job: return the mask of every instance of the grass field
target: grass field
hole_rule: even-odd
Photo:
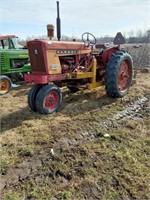
[[[0,190],[1,200],[23,200],[27,199],[48,200],[66,199],[71,200],[97,199],[104,200],[148,200],[150,196],[149,183],[150,165],[149,161],[150,139],[149,111],[150,105],[149,97],[150,91],[150,73],[138,73],[136,84],[132,85],[127,95],[122,99],[112,99],[106,96],[105,91],[103,87],[90,91],[80,91],[74,94],[70,93],[66,88],[63,88],[63,101],[58,111],[50,115],[41,115],[30,110],[27,104],[27,94],[32,85],[28,84],[24,84],[12,90],[6,95],[0,97],[1,127],[0,141],[1,163],[1,167]]]

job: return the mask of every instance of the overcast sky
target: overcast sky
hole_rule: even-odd
[[[97,37],[108,35],[114,37],[117,32],[121,32],[127,35],[132,30],[136,33],[140,28],[143,32],[150,28],[149,26],[150,22],[150,0],[59,0],[61,23],[61,29],[63,35],[80,37],[83,33],[87,31],[93,33]],[[0,0],[0,20],[1,24],[0,29],[0,35],[11,34],[16,34],[20,38],[25,39],[29,36],[34,36],[47,35],[46,26],[48,24],[54,24],[56,28],[56,13],[57,9],[56,4],[56,0]],[[55,34],[56,36],[56,29]]]

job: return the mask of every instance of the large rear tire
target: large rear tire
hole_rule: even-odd
[[[12,82],[11,84],[11,80],[7,77],[8,76],[2,75],[0,77],[0,95],[3,95],[9,92],[11,88]]]
[[[38,111],[42,114],[49,114],[55,112],[59,107],[62,101],[62,95],[61,91],[56,85],[52,84],[43,86],[39,91],[36,97],[36,102],[35,104]]]
[[[28,94],[28,104],[32,111],[36,112],[37,110],[35,103],[37,94],[41,88],[43,86],[39,84],[34,84],[36,85],[33,85]]]
[[[116,53],[111,56],[108,62],[107,67],[105,73],[105,88],[108,95],[109,96],[115,98],[117,98],[122,97],[126,95],[129,88],[131,84],[132,80],[133,66],[133,62],[131,57],[127,52],[123,51],[117,51]]]

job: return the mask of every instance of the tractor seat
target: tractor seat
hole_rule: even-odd
[[[105,49],[109,47],[109,43],[97,43],[96,45],[95,43],[95,48],[98,49]]]

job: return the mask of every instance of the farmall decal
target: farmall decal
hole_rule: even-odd
[[[78,54],[78,50],[56,50],[56,53],[59,54]]]

